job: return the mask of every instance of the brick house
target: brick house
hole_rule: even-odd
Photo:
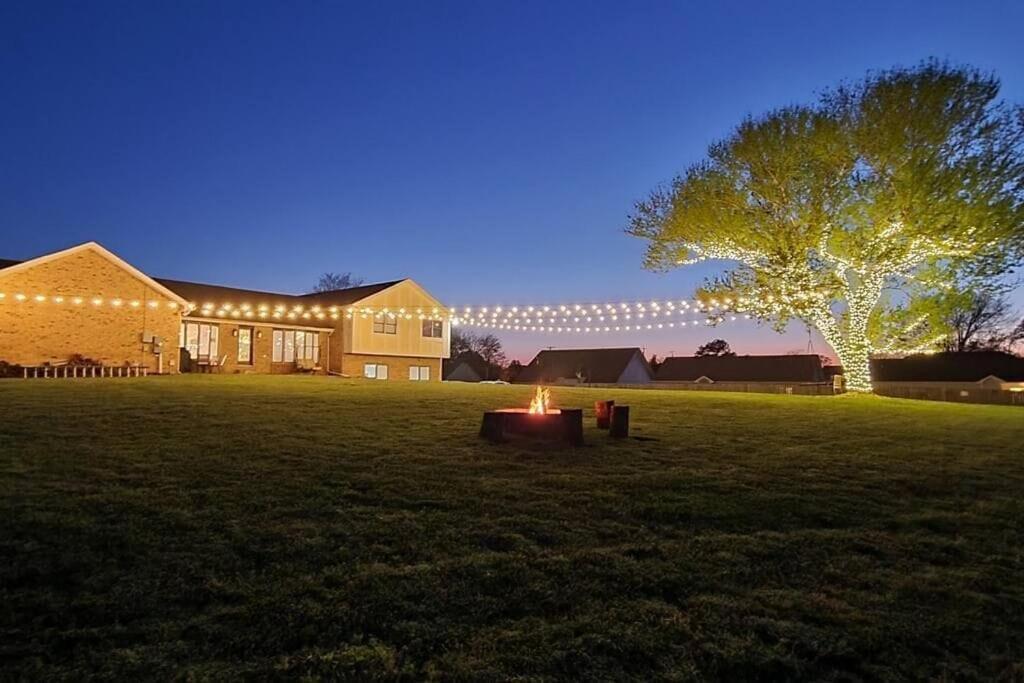
[[[19,365],[60,364],[76,354],[107,365],[136,365],[155,373],[213,370],[228,373],[272,373],[315,372],[384,380],[441,381],[441,361],[449,355],[448,310],[414,281],[405,279],[316,294],[290,295],[149,277],[94,241],[25,261],[0,260],[0,361]]]

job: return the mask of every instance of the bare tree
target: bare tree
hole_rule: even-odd
[[[500,375],[502,369],[506,363],[506,357],[503,351],[500,339],[492,334],[476,334],[470,331],[453,328],[450,335],[451,354],[453,358],[465,353],[473,353],[479,356],[487,365],[487,379],[491,379],[492,374],[496,377]]]
[[[1024,337],[1024,319],[1018,323],[1017,316],[1003,290],[989,289],[969,291],[961,296],[950,306],[946,321],[951,331],[945,346],[950,351],[1009,350]]]
[[[487,379],[490,379],[491,368],[501,369],[506,364],[506,357],[503,351],[501,341],[493,334],[480,335],[476,339],[475,350],[484,360],[487,364],[488,368],[488,375]]]
[[[313,290],[314,292],[319,293],[334,291],[358,286],[363,283],[363,279],[352,275],[350,272],[341,273],[325,272],[320,277]]]

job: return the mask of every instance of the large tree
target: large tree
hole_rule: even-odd
[[[735,354],[731,349],[727,341],[720,339],[715,339],[698,347],[694,354],[696,356],[735,356]]]
[[[850,390],[870,390],[869,356],[875,349],[906,350],[945,334],[911,315],[914,296],[937,292],[959,277],[986,278],[1007,271],[1024,253],[1024,111],[998,100],[998,80],[973,70],[930,61],[915,68],[886,71],[824,93],[814,105],[789,107],[744,121],[729,138],[710,146],[707,159],[636,205],[627,231],[650,241],[645,266],[661,270],[712,259],[734,264],[724,275],[707,282],[699,294],[712,306],[745,312],[782,330],[793,319],[815,327],[834,350],[844,368]],[[904,291],[902,299],[888,295],[891,289]],[[869,331],[885,332],[885,338],[871,338]]]

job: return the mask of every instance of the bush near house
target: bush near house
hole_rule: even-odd
[[[534,679],[1012,680],[1024,670],[1024,565],[1021,561],[1024,422],[1016,408],[914,402],[865,396],[822,398],[742,394],[554,388],[556,405],[587,407],[587,447],[575,450],[482,444],[476,436],[483,409],[526,404],[532,387],[358,382],[316,377],[185,377],[0,383],[0,666],[8,679],[201,679],[268,678],[505,680],[515,676]],[[633,433],[646,439],[613,442],[591,426],[597,397],[630,404]]]

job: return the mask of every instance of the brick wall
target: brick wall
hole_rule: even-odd
[[[25,365],[64,361],[76,353],[110,365],[141,364],[154,373],[158,368],[158,358],[151,345],[142,343],[143,332],[163,338],[163,372],[176,372],[178,360],[178,335],[180,311],[168,307],[169,299],[95,251],[84,249],[14,273],[0,272],[0,289],[5,295],[0,302],[0,360]],[[116,308],[107,302],[115,298],[122,299],[122,305]],[[34,300],[35,295],[44,295],[49,299],[42,304]],[[98,297],[105,300],[101,306],[92,305],[91,300]],[[26,295],[27,300],[19,303],[14,298],[18,293]],[[53,295],[65,297],[62,303],[52,302]],[[71,300],[80,296],[84,301],[76,305]]]
[[[410,357],[378,355],[344,354],[341,364],[343,374],[353,377],[363,377],[364,364],[371,363],[388,365],[388,381],[409,381],[409,366],[428,366],[430,370],[430,381],[441,381],[441,359],[437,358]]]
[[[286,374],[298,371],[295,363],[273,362],[273,327],[230,322],[212,322],[207,320],[195,321],[218,326],[218,359],[223,358],[225,362],[221,372],[229,374]],[[238,330],[243,327],[252,327],[253,348],[251,365],[238,361]],[[327,368],[327,340],[329,330],[319,331],[320,367]],[[174,341],[174,347],[178,347],[178,336]],[[186,316],[185,322],[193,320]]]

